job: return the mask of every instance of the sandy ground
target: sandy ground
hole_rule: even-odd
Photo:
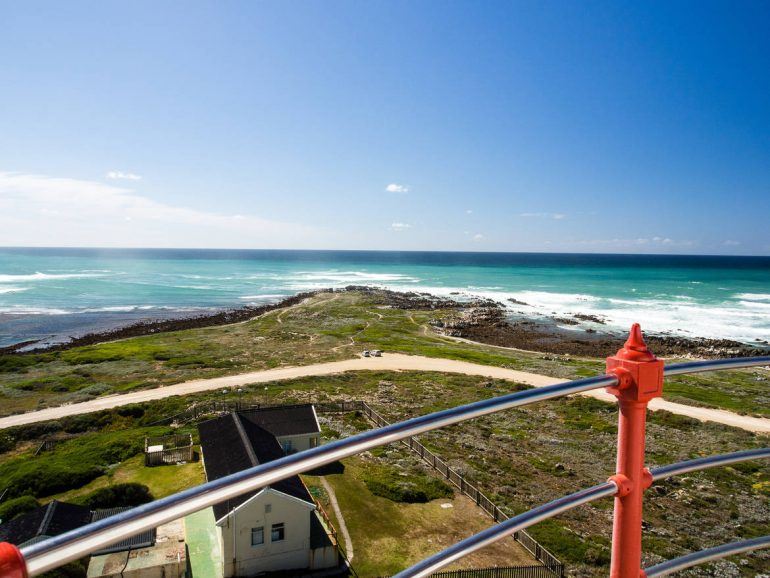
[[[509,380],[536,387],[541,387],[564,382],[564,380],[527,372],[454,360],[397,354],[393,353],[379,358],[360,358],[305,366],[278,368],[207,379],[194,380],[149,390],[142,390],[126,394],[100,397],[89,401],[0,418],[0,429],[102,410],[129,404],[151,401],[177,395],[183,395],[224,388],[311,376],[319,376],[359,370],[428,371],[467,374]],[[651,411],[663,410],[704,421],[711,421],[759,433],[770,433],[770,419],[744,416],[724,410],[696,407],[655,398],[649,405]],[[616,399],[602,389],[581,394],[614,403]]]

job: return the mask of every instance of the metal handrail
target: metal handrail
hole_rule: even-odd
[[[115,515],[21,549],[29,576],[35,576],[126,538],[195,512],[212,505],[364,451],[453,424],[512,408],[600,388],[618,385],[618,378],[614,373],[514,393],[437,412],[369,431],[257,466],[207,483]],[[668,366],[665,371],[666,375],[770,365],[770,357],[760,357],[702,361]]]
[[[480,549],[539,522],[589,502],[614,495],[617,490],[614,480],[609,481],[555,500],[500,523],[459,542],[397,574],[394,578],[420,578],[428,576],[455,561]],[[651,471],[653,481],[658,481],[676,475],[757,459],[770,458],[770,447],[752,450],[735,452],[680,462],[657,468]]]
[[[35,576],[131,536],[180,518],[210,506],[355,454],[429,431],[503,410],[618,384],[618,377],[610,374],[538,388],[530,389],[445,410],[368,431],[229,475],[112,516],[23,548],[21,552],[26,562],[29,576]]]
[[[733,555],[765,548],[770,548],[770,535],[721,545],[696,552],[652,566],[644,570],[647,578],[656,578],[667,575],[701,564],[718,560]]]
[[[499,524],[490,527],[470,537],[455,544],[433,556],[425,559],[394,576],[394,578],[413,578],[430,576],[440,569],[465,556],[537,523],[584,504],[603,498],[613,496],[619,489],[614,481],[609,481],[563,497],[513,517]]]

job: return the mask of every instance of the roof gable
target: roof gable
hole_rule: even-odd
[[[283,457],[283,451],[274,435],[250,420],[244,419],[242,414],[231,413],[225,416],[204,422],[198,425],[205,471],[209,481],[223,477]],[[313,505],[313,500],[303,482],[296,475],[271,485],[273,489]],[[213,505],[215,520],[223,519],[227,514],[259,493],[261,488],[232,499]]]
[[[297,404],[246,410],[239,413],[243,421],[248,421],[261,427],[277,437],[320,433],[320,428],[313,404]]]

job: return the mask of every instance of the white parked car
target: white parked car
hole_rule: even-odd
[[[365,350],[362,352],[362,356],[365,357],[370,357],[370,352],[369,350]]]
[[[374,357],[381,357],[382,355],[382,351],[380,350],[373,350],[369,353]]]

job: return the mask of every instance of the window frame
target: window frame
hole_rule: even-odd
[[[264,525],[259,527],[255,527],[251,528],[251,546],[254,547],[262,545],[265,543],[265,538]],[[255,535],[257,532],[261,532],[261,541],[255,543]]]
[[[284,522],[272,524],[270,536],[271,538],[271,543],[276,542],[280,542],[285,541],[286,537],[285,527],[285,523]],[[280,537],[276,539],[275,536],[279,535]]]

